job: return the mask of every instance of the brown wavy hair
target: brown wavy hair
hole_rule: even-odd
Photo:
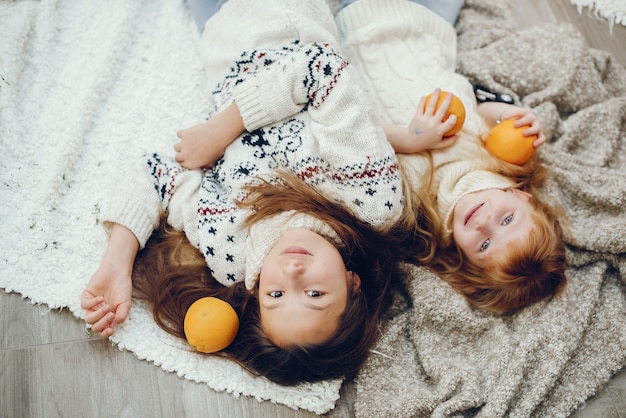
[[[202,254],[190,244],[183,232],[174,230],[164,222],[139,254],[135,265],[133,281],[136,296],[151,303],[155,320],[164,330],[180,338],[185,338],[183,327],[184,316],[190,305],[201,297],[212,296],[225,300],[231,304],[239,316],[240,324],[238,333],[232,344],[220,352],[213,354],[235,361],[253,374],[264,376],[278,384],[291,385],[305,381],[312,382],[334,378],[353,378],[369,354],[369,350],[379,336],[378,325],[379,319],[391,302],[394,284],[402,273],[396,255],[394,237],[361,221],[340,202],[329,199],[301,180],[283,172],[278,181],[260,181],[248,187],[249,194],[244,202],[238,202],[241,207],[253,209],[247,220],[247,226],[283,211],[296,210],[312,215],[325,222],[334,229],[345,245],[338,248],[347,269],[358,274],[361,280],[360,291],[355,291],[354,286],[350,286],[348,301],[337,331],[330,340],[322,344],[278,346],[269,339],[261,326],[258,299],[258,289],[249,292],[242,281],[225,287],[213,278]]]
[[[480,268],[469,261],[455,243],[442,240],[444,226],[436,209],[436,199],[430,192],[433,180],[433,169],[429,171],[419,189],[410,186],[412,181],[404,172],[406,203],[403,217],[396,227],[396,234],[404,234],[403,257],[410,262],[427,266],[459,292],[474,306],[498,313],[510,313],[530,304],[558,295],[566,286],[565,270],[567,262],[561,222],[566,222],[564,212],[537,199],[538,191],[547,176],[547,169],[534,158],[524,166],[512,165],[497,159],[482,147],[480,158],[487,159],[493,172],[506,176],[515,182],[515,188],[531,193],[532,216],[534,221],[534,227],[523,241],[510,244],[506,256],[488,268]],[[427,155],[432,168],[432,154]]]

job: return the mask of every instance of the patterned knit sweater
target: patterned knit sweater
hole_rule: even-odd
[[[438,213],[446,228],[443,240],[448,241],[451,236],[450,223],[455,206],[459,199],[467,194],[491,188],[506,188],[514,186],[512,180],[491,172],[493,161],[480,140],[487,130],[485,123],[477,113],[477,106],[471,85],[462,75],[455,73],[456,49],[456,32],[449,23],[423,6],[404,0],[361,0],[339,11],[336,19],[342,42],[342,51],[365,79],[365,87],[385,119],[406,127],[415,112],[421,96],[425,96],[437,87],[453,92],[465,105],[467,117],[459,140],[450,147],[432,152],[434,176],[430,191],[431,195],[435,196]],[[411,180],[411,188],[418,189],[424,187],[424,177],[432,168],[428,158],[421,154],[400,156],[401,166]]]
[[[182,169],[170,156],[153,154],[139,167],[124,195],[116,198],[104,219],[122,224],[133,231],[143,246],[158,223],[160,211],[166,211],[168,224],[184,231],[189,239],[203,254],[216,279],[225,285],[246,279],[247,287],[253,288],[264,257],[283,232],[290,228],[308,228],[334,241],[334,231],[312,217],[288,213],[263,221],[249,231],[241,227],[249,211],[236,207],[235,200],[246,199],[242,187],[258,176],[269,177],[279,168],[296,174],[328,197],[344,202],[361,219],[377,227],[384,227],[398,218],[402,207],[402,186],[396,157],[365,94],[347,62],[325,41],[305,43],[295,38],[274,47],[239,51],[237,58],[225,67],[225,74],[212,92],[216,111],[234,101],[238,104],[247,131],[231,144],[213,168],[206,171]],[[211,29],[238,34],[235,17],[252,11],[239,9],[242,1],[233,0],[208,22],[203,38],[203,45],[216,49],[225,45],[211,45]],[[263,2],[263,14],[277,7],[284,12],[291,3],[296,11],[303,8],[300,2]],[[287,20],[276,24],[256,25],[266,38],[271,27],[281,40]],[[326,20],[330,15],[327,7],[320,7]],[[243,32],[247,42],[256,34]],[[311,26],[313,15],[303,16]],[[320,30],[321,35],[328,36],[329,32]],[[289,33],[295,29],[286,24]]]

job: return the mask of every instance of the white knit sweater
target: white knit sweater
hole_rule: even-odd
[[[449,23],[423,6],[404,0],[361,0],[339,11],[336,18],[342,44],[342,51],[365,79],[365,87],[384,118],[396,124],[406,126],[414,114],[420,99],[438,87],[452,92],[461,99],[466,109],[466,121],[459,140],[452,146],[432,153],[435,171],[431,191],[437,198],[437,210],[446,227],[444,240],[450,240],[451,231],[449,227],[454,208],[459,199],[469,193],[491,188],[508,188],[514,184],[511,180],[489,171],[492,163],[480,139],[487,131],[485,123],[477,113],[477,106],[472,87],[462,75],[455,73],[456,49],[456,32]],[[402,169],[409,173],[414,189],[424,188],[423,175],[431,169],[428,159],[420,154],[400,156]]]
[[[402,206],[402,188],[396,156],[386,139],[380,123],[350,65],[333,49],[334,36],[324,25],[332,22],[332,16],[325,2],[288,0],[255,2],[231,0],[207,23],[202,39],[203,50],[208,51],[207,72],[212,79],[216,73],[222,75],[212,91],[216,112],[235,100],[240,110],[247,131],[231,144],[214,168],[206,171],[182,169],[170,156],[153,154],[147,157],[105,215],[105,220],[120,223],[133,231],[143,246],[158,223],[160,211],[166,211],[168,223],[184,231],[190,240],[203,254],[216,279],[225,285],[246,279],[247,287],[253,287],[264,257],[280,236],[275,231],[304,226],[333,240],[327,226],[309,217],[287,215],[255,225],[253,236],[241,227],[248,213],[235,205],[234,200],[246,198],[242,188],[256,176],[269,177],[278,169],[288,170],[298,175],[327,196],[345,202],[360,218],[376,227],[384,227],[399,218]],[[248,44],[252,49],[240,49]]]

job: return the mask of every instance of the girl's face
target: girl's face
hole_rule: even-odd
[[[262,326],[268,336],[275,344],[282,346],[292,343],[300,345],[322,343],[331,337],[337,329],[339,318],[344,311],[347,303],[349,284],[359,280],[357,276],[346,270],[342,257],[334,245],[318,234],[306,229],[293,229],[287,231],[274,246],[264,260],[259,279],[259,301]]]
[[[510,189],[506,191],[498,189],[489,189],[467,195],[460,199],[454,210],[453,217],[453,236],[457,245],[471,262],[479,267],[486,268],[495,260],[505,255],[507,245],[514,241],[524,239],[533,226],[533,220],[531,216],[533,209],[529,201],[531,195],[516,189]]]

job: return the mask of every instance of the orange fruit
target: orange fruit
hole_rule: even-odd
[[[528,127],[526,126],[514,127],[515,119],[507,119],[493,127],[489,132],[485,140],[485,145],[490,152],[495,156],[507,162],[518,165],[523,165],[534,155],[535,149],[532,143],[537,139],[536,135],[526,137],[522,134]]]
[[[184,332],[188,343],[198,351],[204,353],[213,353],[222,350],[232,343],[238,331],[239,321],[237,314],[230,304],[220,299],[213,297],[204,297],[197,300],[190,306],[185,315],[184,322]]]
[[[444,134],[444,137],[448,137],[454,135],[462,129],[465,119],[466,115],[465,108],[461,100],[455,95],[454,95],[447,112],[444,118],[444,122],[452,114],[456,115],[456,122],[454,126],[449,131]],[[445,99],[448,94],[452,94],[446,91],[440,91],[439,97],[435,106],[436,111],[437,111]],[[425,97],[425,107],[427,106],[433,94],[431,93]]]

